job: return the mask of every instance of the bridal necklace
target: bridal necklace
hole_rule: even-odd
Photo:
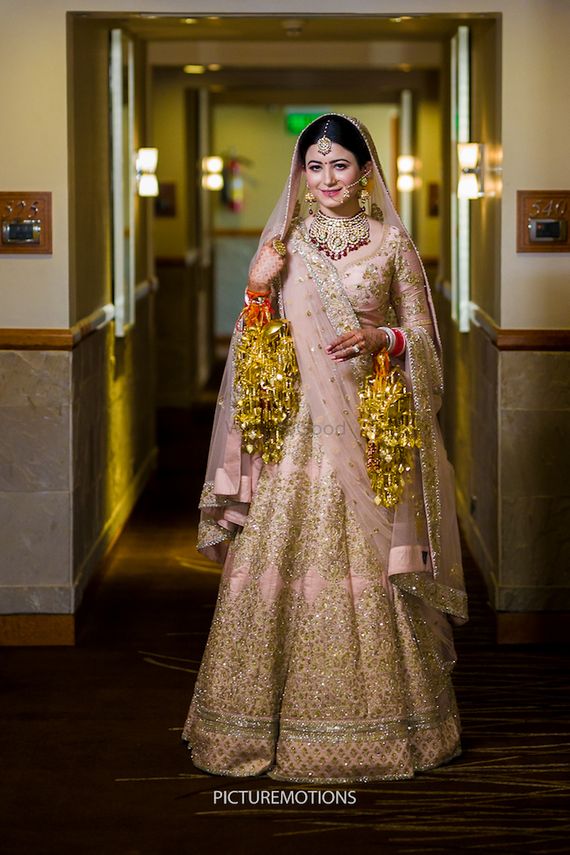
[[[339,260],[350,252],[370,243],[370,225],[365,211],[359,211],[356,215],[349,217],[328,217],[318,210],[313,219],[308,231],[311,242],[333,260]]]

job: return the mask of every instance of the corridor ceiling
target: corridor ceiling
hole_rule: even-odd
[[[194,17],[190,18],[134,14],[120,18],[133,33],[146,40],[181,40],[274,41],[379,41],[436,41],[447,38],[454,33],[460,23],[487,16],[437,14],[393,17],[379,16],[369,17],[345,15],[293,17],[282,16],[260,17]]]

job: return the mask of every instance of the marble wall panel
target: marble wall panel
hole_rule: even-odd
[[[570,434],[570,411],[550,410],[513,410],[503,409],[501,413],[501,480],[503,496],[569,496],[570,490],[567,441]]]
[[[497,611],[506,612],[564,612],[570,610],[570,589],[558,587],[522,586],[510,588],[501,585],[498,590],[498,595],[495,607]]]
[[[500,437],[501,513],[500,608],[513,611],[538,610],[560,610],[570,606],[570,454],[567,446],[570,433],[570,354],[563,352],[502,352],[501,358]]]
[[[501,583],[508,586],[568,586],[570,591],[570,496],[563,498],[551,496],[503,496],[502,501],[502,566]]]
[[[0,351],[0,491],[62,490],[69,487],[70,457],[70,397],[69,392],[70,356],[67,352]]]
[[[71,520],[70,497],[68,491],[30,492],[12,492],[0,492],[0,517],[2,528],[2,549],[0,555],[0,608],[6,614],[6,604],[2,595],[2,588],[18,586],[34,587],[70,584],[71,575],[70,564]],[[37,600],[35,610],[40,610],[41,603]]]
[[[0,351],[0,407],[13,407],[24,406],[49,408],[59,406],[62,402],[68,400],[69,388],[70,355],[66,352],[14,351]]]
[[[15,406],[0,408],[0,491],[64,490],[69,488],[70,474],[70,407],[63,404],[57,407]]]
[[[506,351],[501,354],[501,399],[500,404],[503,409],[518,410],[570,410],[570,352],[528,352]]]

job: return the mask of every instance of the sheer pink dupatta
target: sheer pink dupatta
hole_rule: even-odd
[[[299,210],[302,169],[295,146],[289,180],[262,234],[260,245],[279,234],[288,244],[288,262],[280,287],[273,295],[276,311],[290,321],[305,394],[314,424],[320,428],[320,438],[347,499],[392,583],[421,599],[433,626],[446,645],[448,660],[453,646],[443,614],[448,613],[455,624],[468,620],[454,501],[453,473],[447,460],[436,418],[441,393],[440,340],[432,300],[423,265],[410,239],[422,276],[434,333],[435,345],[425,327],[407,329],[406,371],[413,392],[416,409],[422,413],[424,448],[418,458],[415,487],[423,498],[426,561],[418,548],[417,523],[410,502],[404,500],[395,512],[376,506],[366,471],[364,449],[357,419],[358,384],[371,368],[371,358],[365,356],[334,366],[324,348],[339,333],[359,325],[334,269],[301,236],[298,228],[289,233],[295,210]],[[199,549],[212,558],[222,561],[233,532],[244,523],[261,467],[260,457],[242,453],[239,433],[233,425],[231,400],[232,395],[234,337],[221,387],[202,498]],[[407,235],[389,195],[375,148],[365,128],[357,120],[344,116],[359,129],[369,148],[373,165],[371,201],[387,226],[394,226]]]

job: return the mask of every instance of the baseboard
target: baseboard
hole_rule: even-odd
[[[570,612],[560,612],[545,611],[541,612],[495,612],[496,628],[496,640],[498,644],[568,644],[568,629],[570,618]]]
[[[0,615],[0,646],[75,646],[75,615],[71,614],[60,615],[54,614],[31,614],[25,615],[20,614],[16,615]]]

